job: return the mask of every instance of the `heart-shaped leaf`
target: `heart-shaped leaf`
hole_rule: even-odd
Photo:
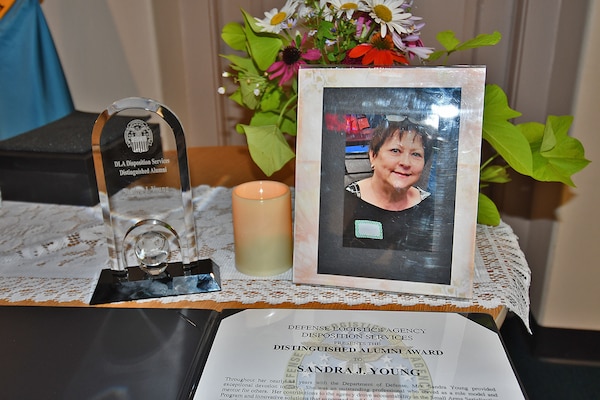
[[[538,181],[561,182],[570,186],[574,186],[571,176],[584,168],[591,162],[585,158],[583,145],[575,138],[567,135],[573,119],[571,116],[549,116],[545,125],[533,122],[517,125],[529,142],[533,153],[533,164],[532,177]]]
[[[242,125],[247,138],[248,146],[250,154],[253,160],[266,175],[270,176],[275,172],[281,169],[288,162],[296,156],[279,129],[276,125],[258,126]]]
[[[248,52],[260,70],[264,71],[270,67],[276,59],[283,46],[283,40],[277,35],[266,32],[260,32],[260,28],[256,24],[253,17],[244,12],[245,24],[245,33],[247,40]]]
[[[222,30],[221,37],[225,42],[228,46],[235,50],[242,51],[246,51],[246,35],[243,28],[240,24],[236,23],[229,23],[224,26]]]

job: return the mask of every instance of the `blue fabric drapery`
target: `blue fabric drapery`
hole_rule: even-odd
[[[5,139],[44,125],[65,116],[75,109],[54,43],[38,0],[17,0],[0,21],[0,140]]]

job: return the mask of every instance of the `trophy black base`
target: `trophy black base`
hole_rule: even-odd
[[[151,276],[138,267],[130,267],[125,271],[117,271],[109,269],[102,270],[95,290],[89,305],[103,304],[115,302],[156,298],[180,295],[213,292],[221,290],[220,278],[218,273],[219,268],[210,258],[193,262],[191,267],[184,269],[182,263],[175,263],[169,264],[164,272],[156,276]]]

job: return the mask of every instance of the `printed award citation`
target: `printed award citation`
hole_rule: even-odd
[[[222,319],[195,392],[195,399],[270,399],[274,400],[297,399],[426,399],[439,400],[462,399],[525,399],[524,394],[495,327],[485,323],[487,315],[479,314],[472,316],[453,313],[290,309],[250,309],[231,314]]]

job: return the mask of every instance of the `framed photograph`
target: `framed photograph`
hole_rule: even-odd
[[[472,297],[485,73],[485,67],[468,67],[334,68],[302,68],[299,72],[298,126],[296,172],[294,254],[293,279],[295,283],[316,284],[465,298]]]

